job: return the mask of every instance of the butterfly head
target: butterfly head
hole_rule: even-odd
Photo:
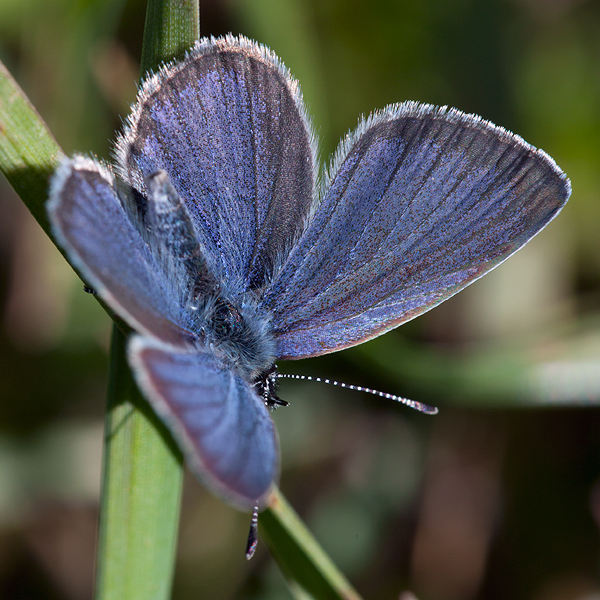
[[[269,410],[273,411],[279,406],[289,406],[289,402],[281,399],[277,394],[279,374],[276,366],[274,363],[269,369],[262,372],[252,381],[254,388],[263,401],[265,405]]]

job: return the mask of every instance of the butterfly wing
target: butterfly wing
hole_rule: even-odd
[[[212,261],[211,270],[220,281],[240,281],[242,288],[260,289],[269,280],[276,265],[281,263],[304,228],[314,195],[316,148],[298,85],[279,61],[268,49],[243,38],[229,37],[200,41],[183,61],[166,66],[144,83],[123,134],[117,142],[116,153],[122,178],[135,189],[135,196],[143,211],[143,198],[147,197],[145,178],[159,169],[166,170],[173,185],[186,204],[203,252]]]
[[[278,441],[273,423],[263,402],[247,383],[228,369],[213,355],[207,352],[191,352],[179,351],[144,337],[135,336],[129,344],[129,358],[138,383],[158,414],[169,427],[184,451],[188,466],[214,492],[243,508],[251,508],[264,499],[278,474]]]
[[[312,222],[266,293],[263,304],[272,312],[279,357],[290,358],[318,355],[361,343],[409,320],[439,304],[502,262],[541,230],[558,213],[570,195],[570,183],[549,156],[525,143],[522,139],[475,116],[413,103],[392,106],[364,121],[339,147],[332,167],[329,184]]]
[[[48,212],[55,236],[73,263],[102,299],[136,330],[152,335],[172,344],[181,345],[189,338],[187,317],[181,310],[177,293],[157,263],[148,246],[125,214],[115,190],[112,173],[100,163],[77,155],[74,159],[65,159],[52,180]]]
[[[176,197],[172,195],[168,182],[159,173],[148,181],[154,189],[149,212],[152,229],[148,245],[124,212],[115,190],[112,174],[101,163],[82,157],[64,161],[53,180],[48,211],[55,235],[85,279],[112,308],[143,336],[135,336],[130,344],[129,359],[138,382],[155,408],[181,443],[191,468],[216,492],[240,506],[250,508],[264,497],[277,474],[278,450],[275,430],[264,404],[249,384],[229,370],[212,354],[197,350],[187,327],[189,318],[180,307],[181,291],[165,270],[171,263],[176,280],[183,276],[174,258],[179,257],[185,271],[203,264],[195,242],[187,233],[187,222]],[[206,281],[210,291],[214,282]]]

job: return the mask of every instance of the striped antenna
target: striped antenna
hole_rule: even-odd
[[[367,393],[402,403],[411,408],[423,413],[430,415],[434,415],[438,413],[438,408],[416,401],[412,400],[392,394],[386,393],[368,388],[344,383],[333,380],[310,376],[278,373],[276,377],[300,380],[304,380],[318,382]]]

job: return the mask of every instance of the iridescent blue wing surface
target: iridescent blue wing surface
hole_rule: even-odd
[[[177,295],[180,304],[188,314],[209,298],[218,296],[221,287],[219,282],[215,279],[205,258],[196,236],[189,214],[184,203],[171,183],[168,174],[164,171],[157,171],[145,179],[148,195],[145,211],[146,228],[142,232],[149,245],[155,260],[159,263]]]
[[[570,196],[570,183],[551,158],[514,135],[475,116],[413,103],[392,106],[364,121],[338,148],[324,195],[312,221],[266,293],[263,303],[272,313],[279,358],[298,358],[331,352],[366,341],[436,306],[502,262],[528,241],[556,215]]]
[[[260,289],[266,285],[304,229],[314,199],[316,147],[298,85],[272,52],[246,39],[229,37],[200,41],[182,62],[167,65],[144,83],[123,134],[117,142],[116,151],[120,176],[135,189],[132,198],[143,222],[147,177],[158,170],[166,171],[174,187],[186,205],[202,249],[216,278],[240,289]]]
[[[243,508],[251,508],[264,499],[278,473],[278,440],[273,423],[263,402],[249,384],[227,368],[211,353],[179,351],[137,335],[130,341],[129,356],[137,381],[158,414],[169,427],[185,453],[188,466],[214,492]]]
[[[116,193],[112,173],[100,163],[84,157],[78,156],[72,159],[65,159],[52,180],[48,212],[54,235],[85,279],[97,292],[101,298],[137,331],[149,334],[175,345],[185,345],[190,338],[188,327],[190,323],[179,302],[179,292],[157,263],[149,248],[127,216]]]

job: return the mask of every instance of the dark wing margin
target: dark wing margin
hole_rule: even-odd
[[[148,247],[125,213],[117,196],[111,171],[100,162],[81,156],[63,160],[52,180],[47,208],[54,235],[74,265],[105,302],[134,329],[175,345],[186,345],[192,336],[188,333],[188,322],[179,305],[177,294],[152,255]]]
[[[143,198],[147,197],[145,178],[157,170],[166,170],[173,185],[185,203],[196,230],[196,234],[216,277],[222,281],[236,281],[241,289],[260,289],[269,281],[303,231],[312,208],[316,181],[316,143],[298,84],[271,51],[243,37],[201,39],[181,62],[168,64],[144,82],[123,133],[117,141],[115,152],[121,178],[137,191],[134,195],[143,212]]]
[[[243,509],[251,509],[257,504],[262,505],[278,475],[279,464],[278,441],[274,425],[263,402],[249,385],[225,366],[213,355],[207,352],[190,352],[180,351],[141,336],[134,336],[129,343],[129,358],[136,380],[157,413],[170,429],[184,453],[188,466],[213,492],[229,502]]]
[[[534,236],[562,209],[570,194],[570,181],[547,154],[529,145],[519,137],[476,116],[411,102],[389,107],[367,118],[338,147],[321,202],[312,221],[264,297],[264,306],[273,312],[274,329],[280,358],[298,358],[326,353],[361,343],[403,323],[436,306],[505,260]]]

